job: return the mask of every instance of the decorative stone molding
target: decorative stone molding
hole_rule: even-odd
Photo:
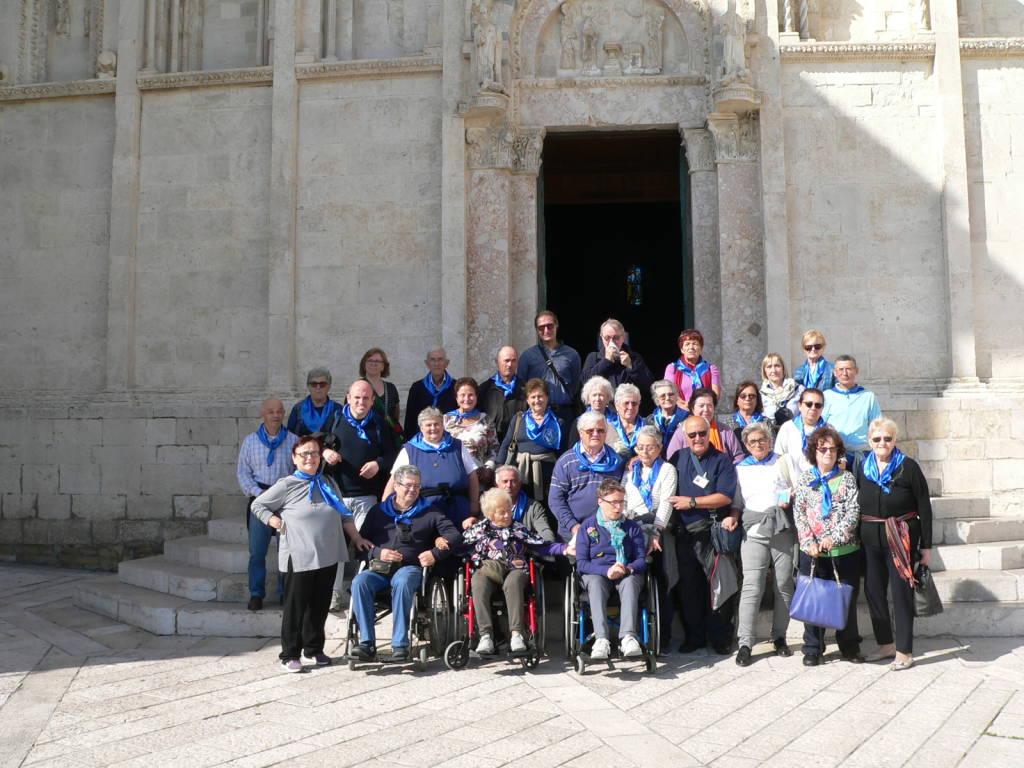
[[[521,128],[511,126],[503,118],[486,125],[477,125],[466,128],[466,147],[467,167],[471,169],[504,169],[519,173],[535,173],[539,172],[545,129],[541,127]]]
[[[113,79],[116,75],[116,68],[117,58],[115,53],[111,51],[102,51],[96,58],[96,73],[98,78],[103,79]]]
[[[440,56],[415,56],[389,59],[374,59],[350,61],[324,61],[312,64],[300,65],[296,67],[296,76],[298,80],[315,79],[330,79],[339,78],[395,76],[441,72],[442,65]]]
[[[935,53],[935,42],[853,43],[828,43],[808,42],[799,44],[779,45],[779,51],[782,59],[799,59],[807,61],[859,60],[928,60],[933,58]]]
[[[103,49],[104,34],[105,0],[91,0],[85,11],[85,37],[89,39],[90,60],[95,63],[97,76],[103,77],[101,70],[105,68],[100,64],[100,58],[105,53],[111,53]]]
[[[53,83],[47,83],[16,85],[5,87],[0,87],[0,102],[4,102],[71,97],[113,93],[115,89],[115,82],[111,79],[98,79]]]
[[[46,51],[47,45],[48,7],[45,0],[21,0],[19,39],[19,51],[16,74],[16,82],[22,84],[43,82],[46,78]]]
[[[748,83],[741,79],[733,79],[732,81],[723,83],[714,89],[712,99],[715,112],[729,112],[741,114],[758,109],[761,103],[760,93]]]
[[[756,162],[759,156],[758,145],[758,125],[757,112],[743,118],[734,114],[712,113],[708,117],[708,128],[714,139],[715,159],[718,163]]]
[[[962,38],[959,43],[962,57],[967,58],[987,58],[1020,57],[1024,56],[1024,37],[1009,37],[1007,38]]]
[[[247,84],[271,84],[273,79],[272,66],[259,67],[160,74],[140,74],[137,78],[139,90],[150,90]]]
[[[662,76],[628,77],[600,77],[534,78],[520,80],[515,83],[519,88],[542,89],[558,89],[573,88],[655,86],[660,87],[687,86],[706,86],[708,82],[704,75],[686,75]]]
[[[701,172],[712,172],[716,171],[715,158],[715,151],[712,134],[707,128],[682,128],[688,169],[690,174]]]

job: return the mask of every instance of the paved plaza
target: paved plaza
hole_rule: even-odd
[[[804,669],[799,654],[786,660],[769,656],[765,644],[755,650],[755,664],[742,670],[729,657],[668,654],[654,677],[627,669],[576,675],[556,655],[531,672],[499,662],[451,673],[435,660],[425,674],[395,667],[353,672],[341,665],[288,676],[277,666],[277,640],[155,636],[73,606],[74,585],[89,573],[5,564],[0,575],[0,766],[55,766],[321,766],[490,768],[494,766],[675,766],[754,767],[902,766],[1003,768],[1024,765],[1024,639],[938,638],[918,641],[919,664],[907,672],[889,673],[883,665],[852,665],[830,657],[822,668]],[[329,640],[328,653],[338,653],[341,639]]]

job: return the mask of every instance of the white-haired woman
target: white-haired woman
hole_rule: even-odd
[[[611,429],[607,436],[607,441],[618,454],[626,460],[635,454],[635,448],[639,429],[646,425],[645,420],[639,416],[640,411],[641,395],[640,390],[634,385],[629,383],[619,384],[615,391],[614,402],[617,418],[610,423]]]
[[[662,379],[653,383],[651,387],[651,395],[655,404],[655,410],[646,419],[647,423],[653,425],[660,430],[663,448],[669,444],[677,429],[689,414],[687,410],[680,406],[678,389],[673,382],[667,379]]]
[[[676,493],[677,483],[677,473],[675,467],[661,458],[662,447],[661,434],[657,427],[648,424],[641,427],[637,432],[635,451],[638,458],[624,474],[627,506],[626,515],[643,526],[649,542],[649,549],[662,550],[660,539],[671,518],[673,507],[668,498]]]
[[[932,544],[932,515],[927,482],[919,465],[896,447],[898,428],[892,419],[878,418],[869,423],[868,433],[871,452],[855,469],[861,513],[860,533],[865,559],[865,593],[878,650],[867,657],[870,662],[893,658],[891,668],[897,672],[913,665],[914,575],[917,563],[929,564]],[[892,597],[894,622],[890,620],[886,590]]]

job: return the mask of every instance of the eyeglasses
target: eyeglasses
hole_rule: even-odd
[[[817,344],[813,344],[805,345],[804,348],[805,351],[809,351],[813,350],[820,351],[825,346],[819,343]]]
[[[675,393],[670,391],[662,392],[657,394],[656,398],[659,399],[672,398],[676,397]]]
[[[691,439],[699,437],[704,437],[708,435],[708,430],[700,430],[702,431],[688,432],[687,431],[686,436]]]
[[[834,446],[825,446],[819,445],[816,449],[818,453],[826,454],[829,453],[836,453],[838,449]]]
[[[812,409],[819,409],[823,408],[823,402],[812,402],[806,401],[801,403],[802,406]]]
[[[380,359],[368,359],[365,364],[384,364],[384,361]]]
[[[604,434],[608,430],[601,428],[585,428],[580,431],[589,434],[597,433],[600,434]]]
[[[759,445],[768,443],[768,439],[764,437],[759,438],[751,438],[746,441],[748,445]]]
[[[878,436],[870,438],[872,443],[878,443],[882,442],[886,443],[890,443],[894,442],[894,438],[891,436]]]
[[[744,400],[752,400],[757,398],[757,393],[745,393],[739,395],[737,399]]]
[[[539,331],[552,329],[555,327],[555,323],[545,323],[543,324],[537,324],[537,330]]]
[[[313,388],[325,388],[329,386],[329,383],[326,381],[312,381],[307,383],[307,386]]]
[[[396,486],[410,491],[415,490],[420,490],[423,484],[407,483],[396,483]]]
[[[612,507],[621,507],[625,505],[625,499],[612,499],[603,497],[599,499]]]
[[[317,458],[321,455],[319,451],[302,451],[295,454],[298,457],[305,460],[309,460],[313,458]]]

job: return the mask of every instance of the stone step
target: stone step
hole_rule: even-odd
[[[990,504],[988,497],[958,496],[932,497],[931,503],[933,519],[973,519],[990,517]]]
[[[934,497],[941,497],[943,492],[942,485],[942,481],[941,477],[926,477],[926,481],[930,494]]]
[[[249,597],[247,574],[235,574],[188,565],[169,559],[165,555],[120,562],[118,572],[122,583],[200,602],[210,601],[227,602],[246,602]],[[277,574],[269,571],[266,581],[266,595],[276,595]]]
[[[1024,518],[988,518],[933,521],[933,544],[970,544],[994,542],[1014,541],[1024,539]]]
[[[1024,599],[1024,570],[1019,569],[1000,571],[994,570],[974,569],[934,572],[933,577],[940,596],[944,604],[967,602],[1016,602]]]
[[[238,520],[234,518],[226,518],[222,519],[212,519],[208,521],[207,530],[209,538],[217,541],[248,544],[248,530],[244,520]]]
[[[169,560],[200,568],[239,574],[247,572],[249,555],[247,543],[217,541],[205,536],[169,540],[164,542],[164,554]],[[278,568],[276,541],[271,541],[267,562],[268,571],[276,572]]]
[[[983,544],[941,545],[932,549],[932,569],[936,572],[958,570],[1002,570],[1024,568],[1024,541],[1006,541]]]

